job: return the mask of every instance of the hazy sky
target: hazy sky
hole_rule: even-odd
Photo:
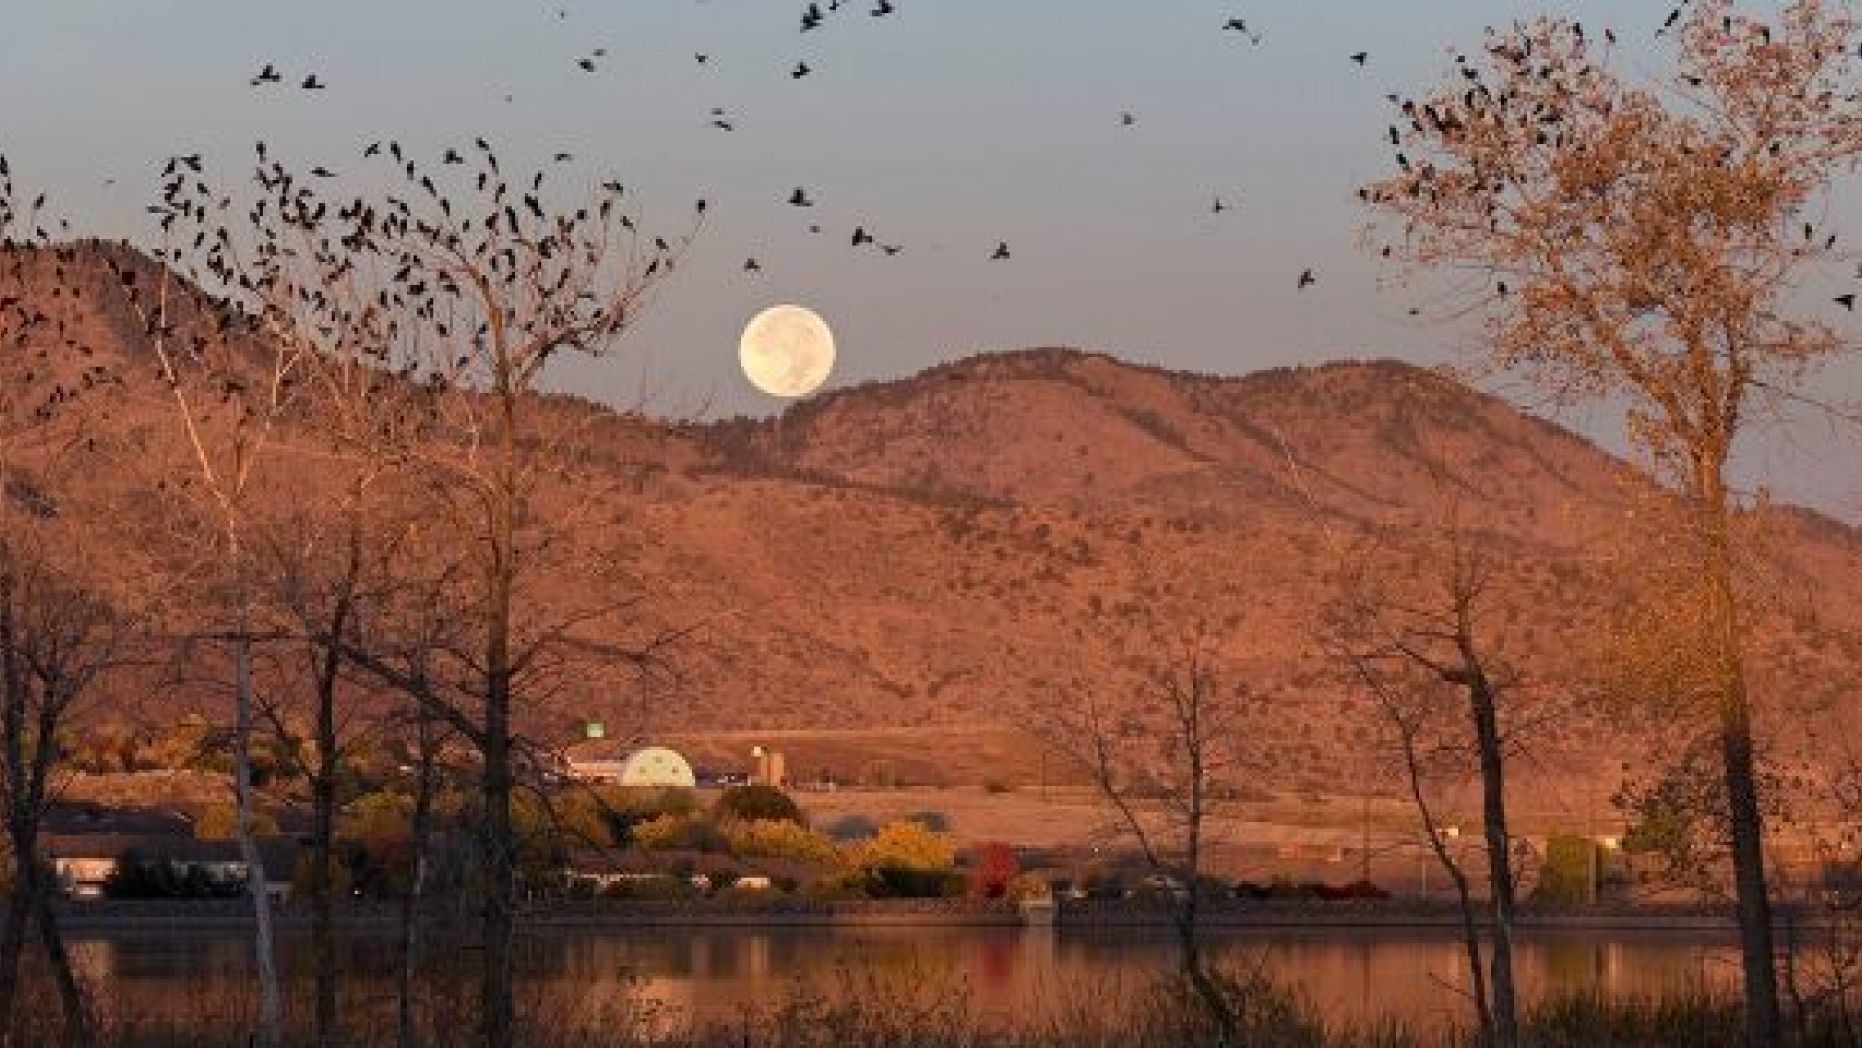
[[[973,351],[1043,345],[1085,346],[1167,366],[1228,373],[1349,356],[1390,355],[1437,363],[1465,347],[1468,335],[1408,318],[1409,296],[1378,288],[1378,269],[1358,248],[1357,184],[1384,171],[1385,92],[1420,88],[1444,72],[1451,44],[1477,45],[1483,26],[1548,9],[1616,29],[1634,66],[1660,66],[1653,33],[1669,6],[1652,0],[1255,0],[896,0],[895,16],[869,17],[873,0],[851,0],[817,32],[797,33],[802,0],[317,0],[7,0],[0,40],[0,140],[23,183],[48,187],[80,226],[107,236],[140,236],[162,157],[199,150],[241,175],[259,137],[283,155],[361,175],[359,147],[385,137],[434,152],[484,134],[510,159],[544,164],[558,150],[574,151],[573,179],[620,178],[667,228],[679,228],[700,195],[713,205],[696,251],[617,359],[558,371],[557,384],[602,399],[631,403],[645,386],[665,410],[770,411],[736,372],[735,336],[752,313],[778,300],[810,304],[834,324],[842,350],[836,384],[900,375]],[[1806,427],[1791,440],[1770,439],[1758,461],[1789,495],[1847,511],[1858,488],[1859,435]],[[315,71],[328,91],[246,87],[266,61],[294,81]],[[904,252],[893,258],[847,243],[857,223]],[[1600,415],[1564,419],[1615,445],[1614,427]],[[819,203],[807,211],[783,204],[793,187],[806,186]],[[1265,36],[1258,46],[1221,26],[1234,16]],[[592,75],[574,65],[598,46],[608,50]],[[711,107],[724,107],[736,130],[710,127]],[[1011,243],[1012,261],[987,261],[998,239]],[[1301,293],[1294,283],[1311,266],[1320,283]],[[815,71],[799,81],[788,74],[799,59]],[[1211,214],[1216,195],[1236,210]],[[765,272],[741,272],[752,254]]]

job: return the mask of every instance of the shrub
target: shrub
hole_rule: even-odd
[[[832,839],[844,843],[866,840],[876,836],[879,826],[871,817],[859,814],[847,814],[836,819],[827,828],[827,833]]]
[[[606,887],[603,894],[610,898],[650,901],[672,901],[690,899],[698,895],[697,889],[686,879],[669,875],[654,875],[616,880]]]
[[[1390,897],[1389,892],[1371,881],[1360,879],[1349,883],[1336,890],[1336,897],[1343,900],[1384,900]]]
[[[957,898],[966,894],[969,882],[963,875],[952,870],[921,870],[896,867],[880,867],[872,870],[868,888],[872,894],[884,898]]]
[[[644,787],[609,784],[596,787],[589,791],[589,800],[599,813],[615,843],[624,844],[631,842],[634,828],[642,823],[663,815],[691,815],[698,811],[697,801],[691,791],[674,787]]]
[[[719,819],[729,818],[746,821],[775,820],[804,825],[806,821],[798,805],[784,792],[768,784],[754,783],[727,788],[718,798],[714,810]]]
[[[858,864],[869,869],[898,869],[925,872],[943,872],[951,869],[956,861],[954,844],[947,835],[934,831],[915,821],[903,821],[886,824],[876,836],[858,851]]]
[[[293,895],[308,899],[311,894],[315,862],[315,853],[307,850],[301,857],[291,877]],[[332,856],[331,869],[331,888],[333,896],[339,898],[350,894],[355,888],[353,871],[340,852]]]
[[[974,846],[970,861],[972,886],[977,894],[985,898],[996,899],[1005,897],[1020,872],[1019,862],[1012,847],[1001,841],[987,841]]]
[[[733,821],[723,829],[732,855],[748,858],[775,858],[817,863],[829,863],[839,858],[839,847],[825,834],[785,820],[760,819],[748,821]]]
[[[951,821],[945,813],[933,810],[924,810],[908,815],[905,821],[919,825],[926,830],[936,834],[945,834],[950,832],[952,827]]]
[[[1094,870],[1089,872],[1082,878],[1081,887],[1089,899],[1097,900],[1118,899],[1123,897],[1125,889],[1123,877],[1118,872],[1107,870]]]
[[[704,851],[722,851],[728,844],[724,836],[710,820],[700,815],[683,815],[665,814],[636,825],[632,833],[633,842],[639,847],[650,850],[669,850],[690,849]]]
[[[1559,903],[1573,903],[1589,901],[1594,893],[1589,879],[1600,864],[1595,843],[1588,838],[1571,835],[1555,835],[1548,839],[1545,860],[1540,871],[1538,884],[1533,896],[1536,901]]]
[[[356,798],[344,811],[345,823],[343,836],[371,842],[383,843],[405,841],[412,836],[413,798],[400,794],[388,792],[373,792]]]
[[[1022,873],[1015,877],[1008,887],[1006,896],[1015,901],[1045,900],[1053,898],[1054,890],[1045,879],[1031,873]]]
[[[219,803],[205,808],[196,820],[194,826],[195,838],[202,840],[231,840],[237,836],[237,810],[232,803]],[[252,831],[254,836],[275,836],[278,832],[276,821],[264,812],[254,811],[252,817]]]
[[[871,898],[866,875],[860,871],[846,871],[817,879],[807,884],[802,893],[805,898],[818,901],[847,901]]]

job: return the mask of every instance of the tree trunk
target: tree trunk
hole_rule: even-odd
[[[1754,1046],[1772,1046],[1783,1042],[1773,932],[1763,850],[1764,831],[1757,779],[1750,704],[1743,662],[1743,640],[1731,547],[1729,495],[1724,483],[1724,455],[1708,455],[1699,469],[1697,496],[1708,548],[1708,578],[1719,681],[1718,724],[1722,753],[1743,967],[1747,1041]]]
[[[1462,919],[1463,939],[1470,978],[1470,995],[1476,1011],[1478,1044],[1485,1048],[1493,1044],[1495,1026],[1481,953],[1481,939],[1478,919],[1466,876],[1444,845],[1426,794],[1413,731],[1399,721],[1405,770],[1413,803],[1418,813],[1431,850],[1448,875],[1455,889]]]
[[[312,909],[312,944],[315,992],[314,1038],[319,1048],[333,1048],[340,1043],[337,990],[339,972],[335,924],[334,839],[339,763],[335,717],[335,696],[338,649],[333,639],[319,672],[317,722],[318,769],[312,781],[313,805],[312,867],[310,881]]]
[[[411,829],[413,870],[411,884],[401,907],[399,932],[401,955],[398,992],[399,1048],[417,1048],[419,1041],[413,1013],[413,993],[419,966],[420,928],[420,909],[424,897],[427,878],[433,784],[433,750],[432,728],[425,706],[417,706],[419,750],[419,761],[415,803]]]
[[[481,999],[483,1033],[487,1048],[508,1048],[513,1042],[514,1005],[512,986],[516,885],[511,812],[512,776],[509,758],[507,712],[501,699],[487,720],[482,793],[485,827],[483,844],[487,882],[484,903],[484,968]]]
[[[1481,952],[1481,938],[1475,906],[1466,879],[1452,862],[1443,858],[1443,864],[1449,873],[1455,886],[1462,919],[1464,944],[1470,976],[1470,994],[1476,1010],[1478,1035],[1477,1043],[1486,1048],[1494,1044],[1496,1037],[1496,1025]]]
[[[1775,951],[1763,851],[1763,826],[1758,794],[1749,713],[1743,694],[1723,704],[1720,721],[1721,737],[1732,837],[1738,917],[1740,924],[1748,1041],[1757,1047],[1780,1044],[1782,1033],[1777,991]]]
[[[1496,1043],[1505,1048],[1514,1048],[1518,1043],[1516,995],[1512,966],[1515,895],[1508,828],[1504,778],[1504,762],[1494,692],[1484,677],[1477,672],[1468,690],[1479,749],[1483,789],[1483,814],[1489,874],[1493,941],[1490,955],[1493,1023]]]
[[[25,741],[27,704],[24,675],[19,653],[14,606],[14,578],[11,570],[0,570],[0,690],[0,701],[0,742],[4,748],[4,819],[13,854],[14,877],[7,907],[5,928],[0,928],[0,1027],[0,1034],[9,1033],[19,984],[21,958],[32,911],[35,854],[24,824],[27,812]]]
[[[24,945],[33,910],[31,873],[16,851],[14,862],[13,885],[7,900],[4,928],[0,928],[0,1037],[11,1037]]]
[[[522,500],[518,435],[519,397],[501,327],[494,335],[498,358],[496,373],[499,400],[498,469],[489,517],[487,595],[483,761],[484,840],[486,875],[484,946],[485,965],[481,997],[481,1020],[486,1048],[512,1048],[515,1034],[513,979],[516,892],[515,851],[511,806],[513,782],[510,724],[513,679],[512,644],[514,591],[517,571],[517,520]]]
[[[235,640],[235,727],[234,766],[238,842],[247,873],[247,890],[254,910],[254,946],[260,993],[258,1041],[263,1048],[276,1048],[281,1042],[281,1007],[269,899],[267,893],[267,874],[252,830],[253,792],[250,757],[253,728],[253,703],[251,671],[252,644],[242,612],[239,633]]]
[[[482,842],[486,883],[484,903],[484,967],[481,994],[481,1025],[486,1048],[511,1048],[514,1036],[514,1005],[512,983],[516,885],[511,800],[513,790],[509,727],[508,616],[500,616],[492,623],[488,661],[482,792],[484,829]]]
[[[35,889],[38,928],[50,970],[59,993],[64,1017],[66,1043],[78,1048],[86,1048],[95,1041],[88,1000],[72,966],[52,904],[52,893],[42,879]]]

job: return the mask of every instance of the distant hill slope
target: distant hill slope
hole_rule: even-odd
[[[1203,623],[1218,640],[1227,678],[1267,698],[1276,714],[1257,723],[1258,773],[1290,785],[1334,784],[1373,765],[1373,717],[1315,642],[1338,551],[1375,530],[1400,543],[1435,518],[1444,491],[1478,508],[1479,525],[1507,562],[1501,602],[1519,661],[1553,684],[1584,679],[1596,609],[1617,599],[1601,549],[1623,531],[1637,482],[1619,461],[1578,436],[1433,372],[1391,361],[1339,363],[1230,378],[1165,372],[1092,353],[1046,349],[972,357],[906,379],[836,390],[775,419],[671,425],[564,400],[555,409],[597,415],[587,467],[613,474],[590,498],[626,498],[635,530],[624,539],[650,592],[642,613],[668,624],[703,624],[677,651],[678,682],[644,696],[621,674],[576,682],[551,708],[531,710],[533,730],[551,732],[582,716],[648,732],[1042,724],[1088,689],[1118,704],[1158,652],[1156,636]],[[1789,578],[1816,579],[1814,614],[1779,614],[1768,620],[1755,673],[1763,691],[1788,698],[1793,710],[1833,708],[1862,667],[1862,649],[1841,629],[1862,611],[1862,542],[1853,530],[1803,510],[1773,512],[1775,556]],[[41,304],[70,311],[71,345],[122,372],[115,413],[121,426],[160,432],[163,406],[137,326],[108,304],[107,287],[82,303]],[[1622,724],[1585,717],[1549,727],[1531,758],[1554,779],[1631,745]],[[66,381],[77,349],[44,344],[33,350]],[[1833,716],[1801,721],[1792,745],[1845,726]],[[9,295],[34,309],[30,285]]]

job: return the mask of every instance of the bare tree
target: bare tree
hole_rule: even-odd
[[[336,830],[349,746],[357,736],[367,698],[381,699],[351,672],[338,638],[353,636],[359,603],[368,600],[378,556],[393,556],[392,534],[370,510],[365,481],[355,477],[333,507],[315,500],[301,500],[288,520],[269,516],[258,529],[265,552],[261,565],[267,594],[278,599],[280,620],[288,625],[290,654],[303,660],[301,674],[285,674],[275,701],[261,702],[260,709],[290,753],[306,749],[292,723],[293,699],[301,691],[311,704],[311,758],[303,770],[311,792],[312,830],[309,879],[314,996],[314,1036],[320,1046],[342,1043],[338,1001],[339,960],[336,938]],[[293,679],[305,681],[304,688],[290,687]]]
[[[253,656],[260,630],[254,620],[256,599],[248,519],[259,475],[288,406],[301,351],[293,343],[257,338],[249,321],[162,265],[153,276],[134,264],[115,267],[129,305],[143,325],[174,406],[192,476],[177,487],[195,496],[183,511],[200,514],[191,537],[203,548],[191,551],[193,566],[225,618],[206,634],[231,649],[234,709],[233,778],[236,801],[236,830],[254,916],[254,945],[260,992],[258,1038],[263,1045],[276,1046],[282,1039],[281,1001],[266,875],[253,828],[252,742],[255,725]],[[195,203],[188,198],[192,160],[177,157],[166,166],[162,226],[171,243],[184,239],[188,220],[204,222],[222,208],[216,203]],[[178,260],[181,249],[170,246],[158,251],[158,259]]]
[[[1243,717],[1251,702],[1245,689],[1225,685],[1218,676],[1212,644],[1200,629],[1174,646],[1165,645],[1165,655],[1148,671],[1136,694],[1113,711],[1089,690],[1075,705],[1061,708],[1045,744],[1080,768],[1111,808],[1123,833],[1131,838],[1170,904],[1182,972],[1224,1035],[1236,1034],[1238,1019],[1229,1000],[1202,961],[1200,932],[1210,822],[1220,794],[1220,777],[1237,770]]]
[[[19,205],[5,158],[0,160],[0,343],[7,350],[0,368],[0,776],[0,810],[13,863],[12,884],[0,938],[0,1037],[15,1032],[21,963],[29,926],[36,925],[64,1012],[65,1038],[70,1044],[88,1044],[93,1033],[87,998],[69,958],[52,902],[59,889],[43,859],[40,838],[47,814],[57,799],[67,755],[60,739],[115,672],[128,664],[149,592],[146,567],[131,556],[105,556],[100,552],[115,520],[114,504],[121,493],[100,484],[73,482],[95,471],[101,459],[123,449],[99,428],[96,401],[121,379],[108,365],[88,364],[73,378],[76,362],[92,353],[75,315],[102,268],[84,246],[52,246],[40,195],[29,208]]]
[[[185,178],[168,205],[194,233],[194,274],[241,304],[283,360],[333,362],[338,371],[366,365],[423,392],[420,414],[430,437],[404,446],[406,468],[424,489],[439,540],[416,543],[441,586],[417,591],[444,598],[446,632],[408,629],[427,646],[418,651],[387,636],[324,634],[353,666],[408,696],[476,746],[481,758],[484,968],[479,1020],[485,1044],[508,1045],[513,1037],[511,964],[517,886],[511,808],[516,750],[513,713],[548,696],[575,660],[640,661],[654,642],[617,642],[617,622],[640,598],[613,540],[624,521],[601,518],[602,500],[576,499],[571,488],[590,479],[575,466],[595,413],[547,404],[538,389],[550,361],[562,355],[604,355],[644,308],[649,291],[672,267],[690,236],[675,243],[641,236],[614,183],[603,184],[581,205],[557,209],[543,175],[509,181],[491,148],[481,142],[471,163],[428,172],[390,142],[377,152],[406,191],[335,201],[261,152],[255,181],[263,194],[246,213],[250,230],[235,234],[221,217],[233,209],[203,178]],[[595,592],[580,600],[545,590],[543,568],[570,565]],[[385,593],[383,599],[420,622],[435,613]]]
[[[1798,294],[1836,254],[1836,238],[1819,224],[1819,202],[1862,155],[1855,23],[1840,7],[1817,0],[1790,0],[1773,23],[1739,12],[1729,0],[1699,0],[1679,23],[1677,69],[1667,83],[1640,84],[1616,69],[1611,48],[1573,22],[1545,19],[1490,34],[1479,55],[1459,56],[1448,83],[1420,98],[1402,101],[1391,133],[1398,173],[1362,191],[1395,235],[1381,247],[1416,271],[1453,273],[1457,309],[1486,319],[1490,361],[1529,376],[1558,398],[1620,398],[1629,405],[1629,431],[1690,513],[1685,541],[1696,553],[1701,603],[1710,610],[1719,740],[1731,830],[1749,1036],[1754,1044],[1776,1044],[1781,1030],[1746,661],[1746,619],[1736,577],[1732,524],[1740,506],[1727,474],[1738,437],[1771,394],[1788,394],[1818,364],[1845,348],[1832,325],[1804,312]]]
[[[1490,618],[1488,592],[1495,573],[1480,547],[1451,510],[1435,549],[1396,565],[1373,549],[1347,555],[1339,594],[1328,611],[1323,644],[1371,696],[1396,737],[1402,768],[1428,844],[1454,885],[1462,913],[1473,998],[1483,1044],[1519,1044],[1513,950],[1515,897],[1514,852],[1507,816],[1506,765],[1511,741],[1504,727],[1519,676],[1507,662]],[[1470,741],[1479,768],[1488,888],[1485,907],[1477,906],[1467,875],[1449,849],[1430,794],[1430,782],[1464,767]],[[1480,927],[1491,927],[1490,971],[1483,973]]]

